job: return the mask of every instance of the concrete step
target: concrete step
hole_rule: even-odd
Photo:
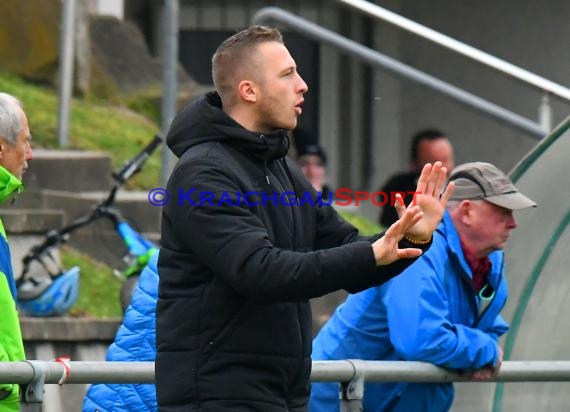
[[[69,245],[82,252],[88,254],[95,259],[105,263],[114,268],[120,269],[124,267],[123,257],[127,250],[121,238],[115,231],[111,222],[106,219],[101,219],[73,233],[69,241]],[[160,236],[160,209],[151,205],[147,199],[147,192],[141,191],[121,191],[117,193],[115,205],[135,230],[158,244]],[[109,194],[105,191],[72,193],[66,191],[44,190],[42,194],[41,204],[45,208],[64,211],[66,218],[65,224],[51,227],[57,229],[72,222],[76,218],[86,215]]]
[[[68,243],[73,248],[87,254],[91,257],[106,264],[112,268],[121,271],[127,266],[123,259],[127,252],[127,249],[118,233],[113,230],[112,225],[108,222],[97,222],[88,229],[79,230],[73,234]],[[140,233],[144,236],[158,245],[160,234],[155,232],[150,233]]]
[[[44,233],[48,230],[62,226],[64,221],[64,212],[60,210],[34,209],[26,209],[22,208],[16,209],[11,209],[7,208],[0,211],[4,227],[7,233],[16,234],[40,234]]]
[[[23,179],[27,191],[35,192],[46,189],[75,192],[105,190],[110,187],[111,160],[109,156],[98,152],[84,151],[58,150],[36,149],[30,166]]]
[[[64,212],[60,210],[26,209],[17,209],[2,209],[0,212],[4,226],[9,238],[13,270],[16,280],[20,277],[22,270],[22,257],[29,251],[32,246],[39,244],[44,240],[44,233],[50,229],[62,227],[64,222]],[[41,273],[45,270],[38,265],[32,265],[30,268],[30,274]],[[53,257],[59,262],[59,255],[56,250]]]

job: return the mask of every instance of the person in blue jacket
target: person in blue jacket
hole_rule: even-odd
[[[151,258],[141,275],[132,297],[131,304],[126,310],[123,322],[118,331],[114,343],[108,348],[106,361],[155,361],[156,355],[155,335],[156,315],[156,305],[158,294],[158,280],[157,261],[159,253],[157,252]],[[143,412],[157,410],[156,389],[154,384],[92,384],[89,389],[83,403],[83,412]]]
[[[500,368],[503,354],[497,339],[509,329],[500,314],[507,298],[503,249],[511,231],[517,226],[512,211],[537,205],[518,191],[507,176],[492,164],[477,162],[460,165],[451,173],[450,181],[455,181],[455,190],[449,202],[442,222],[435,232],[432,247],[401,275],[382,285],[349,296],[320,331],[313,343],[313,360],[334,360],[349,359],[425,361],[443,367],[470,373],[473,379],[487,379]],[[386,383],[370,382],[365,384],[364,399],[364,411],[417,412],[448,411],[455,397],[452,383]],[[339,385],[334,383],[313,383],[310,404],[310,412],[333,412],[339,410]]]

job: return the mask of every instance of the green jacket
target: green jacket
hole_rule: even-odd
[[[20,361],[25,359],[25,355],[16,305],[16,286],[12,270],[10,251],[2,222],[0,219],[0,313],[2,317],[0,324],[0,361]],[[15,384],[6,384],[0,383],[0,412],[6,412],[19,411],[19,386]],[[23,185],[19,180],[4,168],[0,166],[0,202],[3,202],[15,193],[23,191]]]

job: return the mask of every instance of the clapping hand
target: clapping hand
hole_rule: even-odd
[[[397,260],[404,258],[413,258],[422,255],[422,249],[412,248],[399,249],[398,245],[399,241],[403,238],[404,234],[420,221],[423,215],[418,206],[413,206],[406,209],[398,221],[391,225],[381,238],[375,241],[372,245],[374,255],[377,266],[390,264]]]
[[[372,244],[376,265],[386,265],[403,258],[413,258],[422,255],[422,250],[418,248],[399,249],[398,243],[404,236],[413,243],[414,239],[419,244],[428,243],[433,233],[442,219],[446,204],[453,191],[454,183],[449,183],[444,193],[440,196],[446,179],[447,171],[440,161],[432,165],[427,163],[421,172],[413,202],[408,207],[404,207],[403,200],[397,201],[395,206],[399,216],[399,220],[389,227],[383,236]]]
[[[395,206],[398,214],[401,219],[404,215],[406,210],[418,205],[422,213],[422,218],[405,232],[405,237],[413,242],[415,239],[419,243],[425,243],[430,240],[433,233],[439,224],[443,216],[448,200],[453,192],[454,186],[453,182],[449,183],[442,194],[446,179],[447,173],[447,169],[438,161],[432,165],[428,163],[423,167],[412,203],[406,208],[403,201],[396,201]]]

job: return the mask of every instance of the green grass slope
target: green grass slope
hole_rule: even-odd
[[[114,166],[118,167],[135,154],[149,141],[159,129],[157,124],[145,117],[130,110],[123,105],[111,105],[107,102],[98,100],[74,98],[71,105],[69,148],[76,149],[102,151],[110,155]],[[30,84],[12,75],[0,72],[0,91],[9,93],[21,99],[28,117],[32,136],[33,147],[58,148],[57,133],[58,101],[56,91],[51,88]],[[130,188],[149,189],[158,185],[160,169],[160,155],[158,149],[147,163],[143,171],[128,184]]]

